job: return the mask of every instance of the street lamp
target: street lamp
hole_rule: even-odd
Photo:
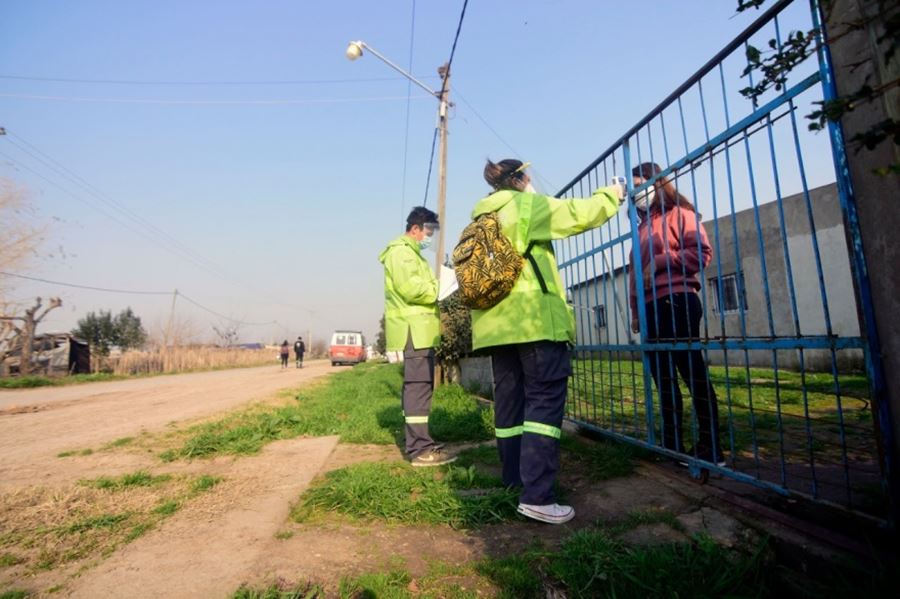
[[[437,255],[435,266],[436,277],[440,278],[440,269],[444,259],[444,232],[446,228],[445,217],[446,189],[447,131],[449,96],[449,64],[438,68],[438,72],[444,82],[440,91],[434,91],[399,66],[388,59],[361,40],[349,42],[345,54],[349,60],[353,61],[363,56],[365,50],[371,53],[392,68],[439,100],[438,125],[440,137],[439,154],[438,197],[438,218],[441,226],[438,230],[438,242],[436,250]]]

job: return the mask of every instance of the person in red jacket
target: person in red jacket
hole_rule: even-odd
[[[637,298],[635,275],[635,252],[632,251],[629,275],[632,330],[639,333],[638,300],[645,302],[648,331],[646,337],[648,342],[699,340],[703,310],[699,294],[701,283],[698,274],[711,262],[712,250],[698,214],[689,200],[679,192],[669,179],[662,177],[633,198],[640,220],[638,232],[643,279],[643,298]],[[699,349],[648,352],[650,369],[659,393],[662,422],[661,437],[664,448],[685,453],[683,426],[683,401],[677,373],[685,380],[691,393],[697,426],[696,444],[690,452],[698,458],[724,466],[724,456],[719,439],[717,400],[702,353]],[[662,169],[655,163],[643,163],[632,170],[635,188],[658,175]]]

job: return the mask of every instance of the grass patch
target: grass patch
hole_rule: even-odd
[[[18,564],[22,562],[22,558],[11,553],[4,553],[0,555],[0,567],[10,567]]]
[[[165,461],[225,454],[254,454],[269,442],[306,435],[314,436],[339,435],[342,443],[403,444],[404,421],[399,399],[402,382],[402,370],[398,365],[378,364],[363,364],[329,378],[327,383],[302,390],[292,402],[280,407],[257,407],[232,414],[220,420],[191,427],[187,441],[181,447],[161,453],[160,458]],[[493,411],[483,407],[457,385],[442,386],[435,394],[430,421],[431,434],[438,442],[479,441],[493,438]]]
[[[134,437],[125,437],[114,440],[106,446],[110,448],[122,447],[130,444],[134,441]]]
[[[297,585],[292,585],[279,581],[278,583],[259,589],[243,585],[232,595],[232,599],[316,599],[325,597],[324,591],[320,586],[309,583]]]
[[[65,533],[71,534],[80,533],[94,529],[109,528],[114,528],[129,518],[129,514],[124,513],[118,514],[102,514],[98,516],[88,518],[74,523],[63,529]]]
[[[94,374],[79,374],[62,377],[32,376],[11,377],[7,378],[0,378],[0,389],[13,389],[32,388],[50,386],[62,386],[86,383],[119,380],[130,378],[122,375],[117,375],[106,373],[96,373]]]
[[[0,553],[5,561],[15,558],[26,576],[41,570],[50,570],[61,564],[80,561],[87,563],[110,554],[120,546],[139,538],[220,479],[212,476],[161,475],[155,476],[143,471],[116,477],[103,477],[78,484],[65,489],[37,487],[0,494]]]
[[[542,588],[541,579],[537,571],[526,557],[519,555],[514,555],[509,557],[490,559],[485,559],[475,563],[473,567],[478,574],[492,581],[494,585],[501,590],[497,595],[498,599],[516,599],[530,597],[544,597],[539,592]]]
[[[88,449],[64,451],[56,455],[60,458],[75,456],[85,456],[93,454],[93,449],[87,448]]]
[[[0,592],[0,599],[24,599],[28,597],[29,593],[23,590],[12,589],[6,591]]]
[[[288,530],[284,530],[276,533],[275,538],[279,540],[286,540],[291,538],[295,535],[294,531]]]
[[[396,598],[412,596],[407,589],[412,579],[409,573],[404,570],[397,569],[385,572],[375,573],[368,573],[352,579],[348,578],[342,579],[339,588],[339,596],[344,597],[377,598]]]
[[[414,469],[402,463],[360,463],[329,472],[306,491],[292,512],[292,518],[299,523],[330,513],[336,513],[354,519],[368,520],[373,519],[406,524],[446,524],[456,528],[470,528],[514,518],[519,492],[504,489],[498,478],[479,472],[474,465],[467,467],[447,466],[434,469]],[[465,493],[472,489],[479,489],[478,493]]]
[[[153,509],[153,513],[165,516],[168,516],[173,514],[179,510],[181,506],[180,502],[172,500],[168,500],[163,502],[155,508]]]
[[[666,525],[679,532],[685,532],[685,527],[672,512],[664,509],[658,509],[651,508],[642,510],[636,510],[629,512],[626,519],[619,527],[620,530],[627,530],[635,528],[639,526],[656,524],[661,523]]]
[[[629,445],[602,439],[584,441],[573,435],[565,434],[560,438],[560,447],[564,454],[564,459],[588,471],[592,478],[596,480],[603,480],[630,475],[634,471],[633,459],[637,457],[638,451]]]
[[[198,493],[206,491],[212,488],[222,481],[222,477],[207,475],[201,475],[194,480],[191,484],[191,492]]]
[[[136,471],[136,472],[123,475],[119,477],[101,477],[94,479],[80,481],[79,484],[99,489],[122,490],[134,487],[141,487],[157,485],[171,480],[171,475],[165,474],[155,476],[146,471]]]

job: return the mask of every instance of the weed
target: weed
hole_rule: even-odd
[[[134,526],[125,537],[125,543],[130,542],[140,537],[147,532],[151,530],[155,526],[151,523],[147,522],[143,522]]]
[[[207,475],[201,475],[194,480],[191,484],[191,491],[195,493],[203,492],[212,488],[222,481],[222,477]]]
[[[399,569],[380,573],[368,573],[354,579],[342,578],[339,588],[340,597],[379,597],[391,598],[410,597],[407,587],[411,581],[411,577],[408,572]]]
[[[79,450],[71,450],[62,452],[56,455],[60,458],[75,456],[85,456],[93,454],[93,450],[89,448],[85,449]]]
[[[124,437],[115,440],[108,444],[108,447],[121,447],[129,444],[135,439],[132,437]]]
[[[279,540],[286,540],[291,538],[295,535],[294,531],[288,530],[284,530],[276,533],[275,538]]]
[[[120,477],[100,477],[96,479],[86,480],[80,481],[80,484],[99,489],[122,490],[134,487],[142,487],[155,485],[171,480],[171,475],[166,474],[155,476],[145,471],[136,471],[136,472],[123,475]]]
[[[181,505],[179,502],[173,500],[169,500],[159,504],[156,508],[153,509],[153,513],[161,515],[166,516],[172,515],[180,509]]]
[[[560,443],[561,448],[566,454],[566,459],[584,466],[595,480],[601,480],[630,475],[634,469],[632,460],[635,456],[635,451],[630,445],[604,440],[586,442],[567,434],[562,436]]]
[[[329,472],[306,492],[292,512],[295,521],[301,522],[318,513],[334,512],[357,519],[377,519],[406,524],[446,524],[458,528],[467,528],[508,520],[514,516],[517,503],[517,493],[500,487],[497,479],[478,474],[472,466],[465,468],[452,466],[424,471],[413,469],[404,464],[378,463],[360,463]],[[490,484],[483,494],[466,494],[457,492],[477,484]]]
[[[312,583],[293,585],[281,581],[262,589],[257,589],[243,585],[232,595],[232,599],[314,599],[325,597],[324,590],[319,586]]]
[[[79,521],[68,526],[63,529],[64,532],[72,534],[76,533],[80,533],[94,529],[107,528],[114,528],[129,518],[129,514],[124,513],[120,514],[103,514],[99,516],[92,517]]]
[[[30,595],[27,591],[15,589],[11,589],[6,591],[0,592],[0,599],[24,599]]]
[[[0,555],[0,567],[8,567],[16,565],[22,562],[22,558],[10,553],[4,553]]]
[[[498,598],[509,599],[525,599],[543,597],[541,580],[532,564],[526,557],[516,555],[502,558],[485,559],[475,563],[474,568],[476,572],[492,581],[494,585],[500,589]]]

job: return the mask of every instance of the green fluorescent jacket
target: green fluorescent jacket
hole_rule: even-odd
[[[558,199],[537,194],[504,190],[492,194],[479,201],[472,212],[473,220],[483,213],[496,212],[500,218],[502,232],[507,236],[520,253],[524,253],[531,241],[537,241],[532,252],[549,292],[544,294],[531,264],[527,262],[510,294],[494,307],[486,310],[472,310],[472,329],[473,349],[546,340],[575,343],[575,323],[573,309],[567,304],[565,289],[562,283],[550,240],[565,238],[599,226],[614,216],[620,206],[611,188],[601,188],[589,199]]]
[[[417,242],[404,234],[389,243],[380,255],[378,260],[384,265],[385,279],[385,325],[386,347],[388,351],[404,350],[409,332],[416,350],[437,347],[440,342],[440,323],[437,303],[438,283],[429,265],[423,256]]]

